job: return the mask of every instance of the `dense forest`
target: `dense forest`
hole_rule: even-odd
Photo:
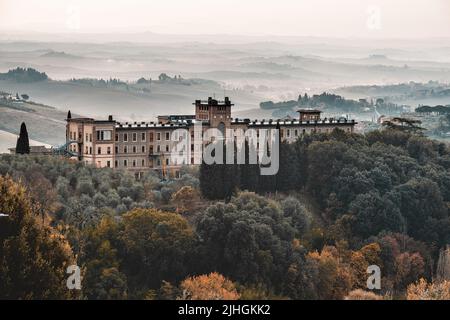
[[[442,265],[448,252],[443,250],[450,242],[450,151],[448,146],[411,133],[389,129],[363,135],[349,134],[336,130],[329,134],[306,135],[293,144],[282,144],[280,148],[280,170],[276,176],[260,176],[258,165],[201,165],[199,169],[185,168],[179,180],[163,180],[151,172],[138,182],[128,173],[107,168],[99,169],[61,158],[23,155],[1,155],[0,160],[0,211],[8,215],[0,224],[0,278],[0,297],[116,299],[441,299],[450,297],[450,283]],[[82,291],[64,291],[64,266],[75,262],[81,267],[83,276]],[[368,291],[366,285],[368,265],[379,265],[382,273],[381,290]],[[30,268],[16,273],[17,266],[37,256],[45,257],[47,264],[38,259],[35,267],[45,275],[45,291],[42,278],[34,276]]]

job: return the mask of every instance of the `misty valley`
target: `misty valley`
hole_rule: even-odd
[[[180,302],[173,314],[213,318],[222,313],[228,317],[280,312],[271,304],[276,300],[450,300],[450,38],[330,37],[233,34],[161,34],[149,32],[66,33],[0,33],[0,299],[153,300],[270,300],[266,303],[206,305]],[[228,141],[223,136],[228,131],[252,133],[256,140]],[[186,141],[184,158],[180,162],[172,155],[181,141]],[[201,151],[214,149],[214,161],[206,161]],[[277,133],[272,140],[257,140],[270,131]],[[170,16],[171,26],[177,26],[178,20]],[[234,151],[243,147],[237,162]],[[301,20],[310,14],[301,12]],[[39,270],[38,277],[29,270]]]

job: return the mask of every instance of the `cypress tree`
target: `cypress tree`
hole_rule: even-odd
[[[214,163],[209,165],[203,161],[200,167],[200,189],[203,196],[211,200],[220,200],[218,199],[230,200],[233,194],[239,186],[240,175],[239,172],[239,167],[236,163],[236,158],[233,164],[226,164],[226,147],[224,144],[223,157],[223,164]]]
[[[259,181],[260,171],[258,163],[254,164],[250,164],[250,153],[256,153],[256,149],[253,144],[249,144],[247,140],[245,142],[245,164],[240,165],[240,190],[257,191],[258,189],[258,185]]]
[[[240,182],[239,165],[237,165],[237,158],[236,154],[237,148],[236,144],[233,142],[227,142],[233,144],[234,152],[234,160],[232,164],[226,164],[226,143],[224,143],[224,151],[223,153],[224,157],[223,164],[218,166],[220,171],[221,171],[223,184],[222,185],[222,194],[220,198],[229,201],[234,193],[238,189]]]
[[[16,146],[16,154],[29,154],[30,152],[29,140],[27,131],[26,126],[24,122],[22,122],[19,135]]]
[[[200,179],[200,189],[203,196],[208,199],[212,200],[223,199],[223,178],[222,165],[216,163],[210,164],[206,164],[203,158],[200,168],[199,181]],[[214,156],[214,152],[212,155]]]
[[[276,190],[276,175],[260,175],[259,180],[259,191],[262,193],[268,193],[275,192]],[[266,144],[267,156],[270,157],[271,153],[269,142],[267,140]],[[260,168],[269,167],[270,167],[270,163],[266,165],[260,164]]]
[[[276,176],[276,187],[277,191],[283,191],[294,190],[299,188],[300,180],[298,169],[298,158],[295,152],[294,145],[284,142],[280,143],[279,156],[279,162],[280,160],[279,170]]]

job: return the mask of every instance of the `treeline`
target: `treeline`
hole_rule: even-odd
[[[0,177],[0,209],[9,215],[0,226],[0,242],[5,250],[0,250],[2,298],[18,298],[145,299],[344,299],[376,299],[401,297],[444,298],[448,295],[448,284],[428,284],[425,279],[415,284],[419,278],[430,278],[430,248],[423,242],[415,240],[401,233],[381,233],[359,245],[351,245],[346,241],[329,238],[325,230],[314,226],[311,214],[300,201],[292,197],[280,196],[272,199],[247,192],[239,193],[227,203],[217,202],[198,212],[196,219],[190,223],[181,215],[156,209],[134,209],[117,218],[106,215],[97,223],[82,229],[60,225],[55,229],[40,223],[23,187],[9,178]],[[66,265],[77,263],[82,269],[82,291],[76,292],[65,290],[64,272]],[[375,263],[383,269],[382,291],[366,292],[367,267]],[[19,275],[7,266],[19,267],[27,261],[34,261]],[[39,268],[45,268],[38,278],[33,276]],[[16,242],[21,244],[18,250],[11,250]],[[43,284],[41,276],[49,276]]]
[[[40,72],[32,68],[25,68],[17,67],[16,69],[12,69],[5,73],[0,73],[0,80],[4,80],[13,81],[21,83],[37,82],[40,81],[48,80],[48,75],[44,72]]]
[[[261,176],[257,165],[248,165],[244,168],[240,165],[202,165],[200,169],[200,184],[203,195],[212,199],[228,199],[237,189],[255,191],[261,193],[284,191],[302,191],[311,195],[323,211],[325,219],[339,227],[338,231],[353,239],[362,241],[383,231],[394,232],[405,232],[416,239],[437,245],[444,245],[450,240],[449,231],[448,204],[450,200],[450,151],[445,144],[408,133],[390,129],[371,132],[365,136],[345,133],[337,129],[330,134],[306,135],[293,144],[281,143],[280,148],[280,162],[278,174],[271,176]]]
[[[276,176],[259,176],[258,166],[202,165],[199,173],[186,167],[179,181],[161,181],[158,176],[148,174],[141,182],[126,173],[105,168],[99,169],[59,158],[5,155],[0,160],[0,210],[6,214],[8,233],[0,229],[1,248],[21,239],[20,262],[39,256],[49,263],[36,266],[56,271],[57,276],[49,281],[44,292],[38,290],[43,285],[29,268],[19,278],[9,266],[17,265],[14,249],[0,250],[0,283],[3,297],[54,297],[67,298],[67,291],[61,291],[63,267],[75,260],[83,272],[82,290],[76,298],[99,299],[222,299],[339,299],[446,298],[450,284],[432,281],[443,277],[442,270],[447,270],[448,253],[439,250],[450,243],[450,223],[448,214],[450,199],[450,152],[445,145],[410,133],[387,129],[365,135],[349,134],[337,130],[329,134],[306,135],[295,143],[280,146],[280,170]],[[368,265],[378,265],[382,272],[382,289],[367,293],[367,269]],[[56,236],[39,238],[55,242],[35,246],[35,232],[26,233],[30,226],[42,226]],[[22,220],[24,209],[32,219],[9,228],[9,223]],[[27,286],[3,285],[19,283],[27,278]],[[200,199],[196,194],[200,190],[205,197],[219,200]],[[76,212],[77,220],[68,212]]]
[[[445,115],[450,114],[450,105],[445,106],[441,105],[433,106],[427,106],[423,105],[425,106],[421,106],[415,109],[416,112],[421,113],[436,113]]]
[[[269,101],[260,103],[260,107],[263,109],[294,108],[295,107],[311,107],[334,108],[341,109],[344,111],[364,111],[362,110],[370,105],[366,102],[364,102],[346,99],[341,96],[334,94],[324,92],[320,94],[315,94],[311,96],[306,93],[303,96],[300,94],[297,100],[292,100],[273,103],[275,102]]]
[[[76,83],[88,85],[95,87],[105,88],[110,87],[122,87],[126,89],[128,89],[129,84],[126,82],[119,79],[114,78],[106,79],[106,80],[102,78],[101,79],[89,78],[81,78],[79,79],[73,78],[69,80],[69,81],[73,83]]]
[[[411,81],[407,83],[403,83],[390,85],[380,85],[358,86],[352,86],[340,88],[339,90],[365,96],[390,97],[398,101],[416,99],[420,100],[426,98],[437,98],[448,97],[450,94],[450,85],[431,80],[425,83],[418,83]]]
[[[49,215],[56,219],[70,225],[75,225],[81,228],[97,222],[105,215],[113,216],[120,215],[133,208],[141,208],[166,207],[171,210],[175,210],[174,204],[171,200],[173,195],[183,186],[198,187],[199,182],[195,176],[195,170],[188,168],[183,168],[181,179],[177,180],[163,181],[155,172],[149,172],[138,182],[133,175],[125,171],[108,169],[99,170],[94,167],[84,165],[80,162],[65,160],[56,157],[40,156],[29,156],[19,157],[12,155],[0,155],[0,175],[8,175],[21,182],[28,188],[31,200],[39,204],[39,212],[44,218]]]
[[[403,112],[403,107],[395,104],[386,102],[382,99],[378,99],[374,102],[373,100],[369,101],[362,99],[358,101],[347,99],[339,95],[324,92],[320,94],[315,94],[311,96],[306,93],[303,96],[300,94],[297,100],[292,100],[280,102],[267,101],[260,103],[260,108],[268,110],[273,109],[289,109],[293,110],[298,107],[301,108],[318,108],[324,110],[331,110],[352,113],[361,113],[371,109],[372,111],[376,107],[379,112],[387,113],[387,114]]]

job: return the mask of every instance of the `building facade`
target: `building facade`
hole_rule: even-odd
[[[200,164],[202,149],[207,141],[196,144],[192,142],[186,153],[186,158],[181,161],[177,162],[177,158],[171,157],[171,152],[183,135],[189,134],[192,141],[198,140],[203,141],[205,130],[212,128],[218,129],[222,133],[229,129],[239,129],[246,130],[252,127],[257,133],[261,129],[272,129],[279,128],[281,140],[290,143],[294,142],[303,135],[315,132],[327,133],[339,128],[346,132],[353,132],[356,121],[347,119],[321,118],[321,111],[306,109],[299,110],[299,118],[287,120],[256,120],[231,118],[231,110],[233,105],[227,96],[223,102],[210,98],[204,101],[198,99],[193,103],[195,110],[195,115],[174,115],[158,116],[157,122],[147,122],[121,123],[109,116],[107,120],[97,120],[90,118],[72,118],[68,113],[66,131],[66,140],[72,142],[68,147],[71,152],[77,154],[78,160],[99,167],[108,167],[128,170],[133,172],[138,179],[148,170],[157,170],[165,177],[178,177],[180,168],[184,164]],[[201,132],[195,126],[201,122]]]

